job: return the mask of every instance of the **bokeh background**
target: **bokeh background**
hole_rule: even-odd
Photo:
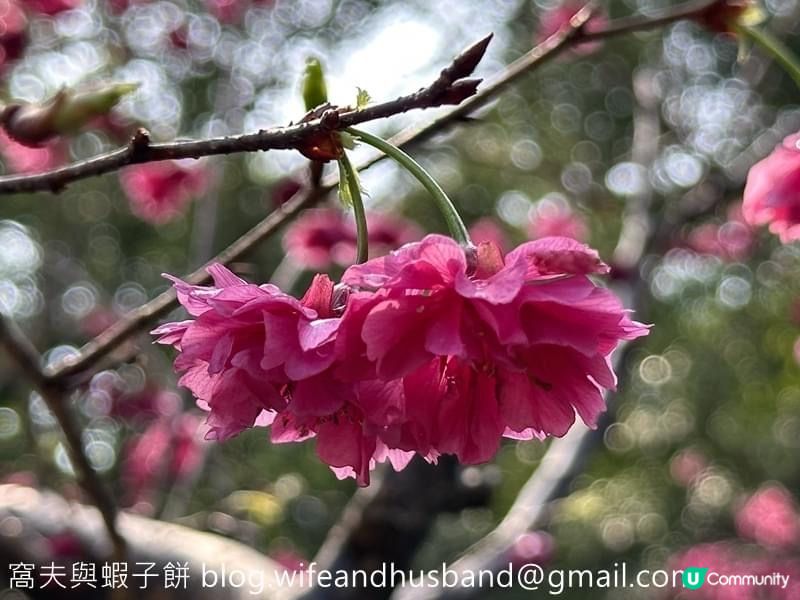
[[[612,400],[616,417],[563,499],[553,504],[547,526],[520,546],[523,555],[552,567],[600,569],[624,560],[634,569],[679,564],[690,551],[710,562],[800,573],[800,460],[800,250],[742,222],[738,209],[747,169],[800,125],[797,86],[757,51],[740,64],[735,40],[684,22],[571,50],[521,80],[471,119],[412,149],[414,154],[442,184],[470,223],[514,245],[561,219],[610,260],[627,210],[635,203],[649,213],[659,234],[637,265],[615,265],[611,281],[642,280],[629,302],[654,329],[621,362],[621,390]],[[135,126],[145,126],[157,141],[230,134],[298,120],[305,113],[299,83],[308,56],[324,63],[332,103],[355,103],[358,86],[383,101],[426,85],[458,51],[491,31],[495,37],[476,74],[489,77],[540,40],[543,16],[558,4],[551,0],[204,0],[62,0],[63,10],[41,11],[35,2],[0,0],[0,81],[4,98],[35,102],[87,81],[110,80],[141,83],[109,116],[78,135],[30,151],[2,135],[0,153],[4,173],[31,172],[93,156],[122,144]],[[168,287],[161,273],[183,274],[196,268],[274,209],[300,184],[308,161],[296,152],[273,151],[179,163],[169,173],[146,175],[151,195],[178,193],[175,213],[155,220],[144,216],[124,172],[77,182],[60,194],[19,194],[0,201],[0,304],[51,362],[67,356],[122,315]],[[236,539],[291,566],[313,557],[356,488],[352,481],[339,481],[315,456],[313,443],[271,445],[264,430],[253,429],[222,445],[202,441],[202,413],[176,384],[171,352],[152,346],[146,335],[123,347],[123,366],[98,373],[70,399],[81,421],[85,451],[122,508]],[[27,382],[4,356],[0,360],[0,479],[80,497],[56,421]],[[451,560],[500,521],[549,444],[507,441],[493,463],[463,470],[461,480],[491,489],[484,505],[441,515],[414,562],[420,569]],[[369,209],[407,219],[423,231],[444,231],[444,224],[425,192],[388,161],[362,174]],[[281,232],[234,269],[255,282],[276,278],[301,294],[311,277],[299,254],[287,257]],[[767,0],[771,31],[799,50],[800,6],[795,0]],[[652,14],[674,4],[663,0],[623,0],[603,5],[607,15]],[[435,110],[398,116],[365,128],[386,135],[435,117]],[[652,590],[592,591],[596,598],[653,598]],[[70,545],[56,538],[48,547],[57,555]],[[320,267],[337,276],[343,267],[334,260]],[[330,234],[338,226],[335,219],[321,228]],[[522,592],[496,593],[498,597],[525,597]],[[562,597],[586,598],[579,589]],[[326,204],[339,210],[334,193]]]

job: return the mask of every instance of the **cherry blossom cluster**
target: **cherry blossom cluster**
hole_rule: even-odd
[[[467,249],[445,236],[429,235],[386,256],[347,268],[339,285],[319,274],[300,301],[270,284],[250,285],[219,264],[208,267],[214,286],[193,286],[172,277],[179,299],[192,319],[165,324],[153,331],[159,343],[173,345],[179,352],[174,366],[208,415],[209,438],[223,441],[250,427],[271,425],[272,442],[294,442],[316,437],[318,455],[340,478],[351,476],[366,486],[375,463],[387,460],[399,470],[416,454],[434,463],[441,454],[453,454],[464,464],[482,463],[494,457],[502,438],[531,439],[565,435],[578,416],[592,427],[604,409],[603,389],[614,389],[616,379],[608,357],[621,341],[645,335],[648,327],[631,320],[616,296],[589,278],[608,271],[595,251],[572,239],[552,237],[526,243],[504,256],[492,242]]]

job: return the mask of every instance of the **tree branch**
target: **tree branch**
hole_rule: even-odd
[[[491,33],[468,48],[454,59],[429,86],[394,100],[357,109],[350,107],[320,107],[308,115],[317,117],[297,124],[233,136],[155,144],[151,143],[148,132],[140,128],[127,146],[68,166],[37,174],[0,177],[0,194],[40,191],[59,191],[72,182],[94,176],[115,171],[127,165],[171,159],[194,158],[222,154],[298,148],[315,134],[325,134],[369,121],[385,118],[416,109],[423,109],[458,103],[475,93],[480,80],[468,79],[483,56],[492,37]]]
[[[125,544],[116,527],[116,507],[112,497],[91,465],[83,449],[80,431],[74,421],[64,397],[67,391],[55,385],[44,374],[41,368],[41,358],[36,350],[12,320],[0,315],[0,343],[25,375],[33,384],[58,422],[63,432],[71,462],[75,469],[79,482],[91,500],[99,510],[113,546],[115,558],[123,561],[125,556]]]

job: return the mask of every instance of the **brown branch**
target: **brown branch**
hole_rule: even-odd
[[[297,148],[310,136],[400,114],[414,109],[456,104],[475,93],[479,80],[466,79],[472,72],[485,51],[492,36],[487,36],[459,55],[432,84],[412,94],[361,109],[346,107],[332,107],[318,118],[297,124],[233,136],[155,144],[151,143],[147,132],[141,128],[126,147],[54,170],[32,175],[17,175],[0,177],[0,195],[36,191],[58,191],[75,181],[115,171],[127,165],[171,159],[192,158],[223,154]],[[618,19],[602,30],[588,31],[582,27],[591,8],[590,4],[572,18],[572,24],[556,34],[510,65],[494,82],[502,88],[535,65],[578,43],[601,40],[629,33],[652,29],[684,19],[699,18],[727,0],[699,0],[670,9],[655,17],[633,17]],[[497,92],[486,87],[481,97]],[[462,109],[457,115],[469,113],[462,103]]]
[[[59,191],[73,181],[115,171],[127,165],[171,159],[194,158],[223,154],[297,148],[315,134],[323,134],[369,121],[386,118],[415,109],[423,109],[458,103],[475,93],[480,80],[468,79],[483,56],[492,37],[491,33],[468,48],[454,59],[429,86],[394,100],[357,109],[350,107],[322,107],[315,112],[319,117],[293,125],[262,130],[252,133],[215,138],[155,144],[151,142],[146,130],[140,128],[127,146],[68,166],[37,174],[0,177],[0,194],[40,191]]]
[[[116,507],[112,497],[91,465],[83,449],[80,431],[73,419],[65,399],[66,391],[56,385],[46,377],[41,367],[41,357],[13,320],[0,315],[0,344],[5,348],[9,355],[38,391],[61,427],[71,462],[74,467],[80,484],[101,514],[114,550],[115,560],[125,560],[125,544],[116,527]]]
[[[583,31],[581,37],[584,42],[599,41],[611,37],[654,29],[669,25],[681,20],[701,19],[714,10],[719,10],[731,0],[692,0],[674,7],[667,8],[654,15],[646,16],[634,15],[616,19],[599,31]]]

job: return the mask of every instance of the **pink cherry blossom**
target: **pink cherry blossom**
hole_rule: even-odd
[[[30,11],[50,16],[53,16],[65,11],[74,9],[82,4],[82,0],[25,0],[25,5]]]
[[[397,387],[381,382],[346,382],[333,377],[334,341],[341,320],[333,315],[336,298],[332,282],[325,276],[317,276],[302,301],[284,294],[274,286],[248,284],[218,264],[208,269],[214,280],[214,287],[192,286],[174,278],[179,300],[194,319],[163,325],[155,330],[159,342],[174,345],[180,352],[174,367],[183,375],[178,383],[189,388],[198,400],[198,405],[208,412],[209,439],[224,440],[250,427],[271,425],[273,443],[294,442],[316,437],[319,458],[331,466],[338,477],[355,477],[361,486],[368,484],[370,471],[377,463],[388,459],[399,470],[411,459],[411,452],[388,448],[380,439],[381,432],[392,420],[391,405],[402,401]]]
[[[398,447],[423,454],[454,453],[463,463],[484,462],[495,453],[501,436],[524,438],[564,435],[574,421],[576,412],[588,424],[593,426],[604,407],[601,390],[616,385],[607,357],[621,340],[645,335],[648,328],[630,320],[613,293],[595,286],[586,275],[608,270],[593,250],[567,238],[548,238],[522,245],[504,258],[494,244],[480,244],[473,260],[454,240],[431,234],[420,242],[408,244],[390,255],[348,268],[342,281],[358,291],[350,297],[337,340],[337,351],[349,360],[339,368],[342,377],[369,377],[371,368],[382,381],[403,378],[406,387],[425,392],[407,393],[407,409],[416,416],[400,429],[405,433]]]
[[[747,499],[736,514],[736,524],[737,530],[741,536],[755,541],[764,547],[785,550],[800,548],[800,514],[794,500],[787,490],[777,485],[766,485],[760,489]]]
[[[782,243],[788,243],[800,238],[800,146],[800,133],[796,133],[784,139],[769,156],[759,162],[750,169],[745,186],[742,209],[745,220],[753,226],[768,225],[771,232],[779,236]]]
[[[750,228],[741,223],[730,221],[721,225],[713,223],[703,224],[690,231],[688,238],[688,246],[696,252],[717,257],[726,261],[738,261],[747,257],[753,241],[753,236]]]
[[[39,147],[32,147],[18,143],[9,137],[4,131],[0,130],[0,153],[10,172],[22,174],[35,174],[58,167],[64,163],[66,154],[65,143],[60,138]]]
[[[224,440],[252,426],[270,426],[273,443],[298,442],[315,437],[318,456],[340,477],[354,477],[361,486],[369,483],[370,471],[381,461],[401,470],[415,454],[434,462],[442,454],[455,454],[464,464],[490,461],[504,436],[524,439],[565,434],[578,415],[591,426],[604,408],[602,392],[616,384],[607,358],[620,341],[646,335],[647,327],[630,320],[614,295],[587,277],[608,270],[593,250],[571,239],[551,238],[527,243],[505,256],[490,242],[468,251],[449,238],[432,234],[385,256],[348,268],[339,287],[320,274],[300,301],[272,286],[248,284],[220,265],[209,267],[214,286],[194,286],[173,278],[180,302],[189,313],[190,320],[165,324],[154,331],[158,342],[173,345],[179,352],[174,366],[208,415],[209,438]]]
[[[528,233],[531,239],[538,239],[548,237],[565,237],[580,241],[584,241],[588,238],[589,230],[584,218],[572,211],[568,205],[558,202],[542,201],[532,212]]]
[[[163,224],[181,215],[189,201],[204,194],[209,186],[211,177],[209,171],[200,163],[189,161],[164,161],[140,164],[125,168],[120,174],[120,182],[123,190],[130,202],[132,212],[144,220],[154,224]]]
[[[541,14],[534,40],[536,44],[540,44],[548,38],[569,25],[571,19],[586,3],[579,0],[564,0],[561,4]],[[604,28],[608,20],[605,14],[596,11],[585,26],[587,31],[597,31]],[[576,45],[572,51],[582,54],[589,54],[600,48],[601,44],[597,42],[588,42]]]
[[[307,398],[318,391],[316,378],[334,362],[333,341],[339,322],[309,307],[315,295],[332,296],[333,285],[325,276],[318,276],[303,303],[268,284],[259,286],[247,283],[219,264],[208,268],[214,280],[214,287],[193,286],[173,278],[180,302],[194,319],[186,321],[166,324],[155,330],[159,343],[172,344],[181,351],[174,366],[182,375],[179,383],[192,391],[202,408],[209,411],[210,438],[224,440],[255,424],[265,411],[281,411],[288,403],[284,388],[291,382],[301,382],[294,391],[296,404],[302,407]]]
[[[340,211],[332,209],[315,209],[307,211],[288,228],[283,240],[284,248],[293,261],[300,266],[314,270],[326,270],[333,265],[348,266],[354,262],[356,254],[357,235],[354,220]],[[402,244],[420,238],[419,228],[408,220],[381,213],[369,212],[367,216],[370,252],[372,256],[380,256]]]
[[[0,0],[0,74],[8,68],[9,64],[21,57],[27,44],[27,19],[20,3],[16,0]]]

